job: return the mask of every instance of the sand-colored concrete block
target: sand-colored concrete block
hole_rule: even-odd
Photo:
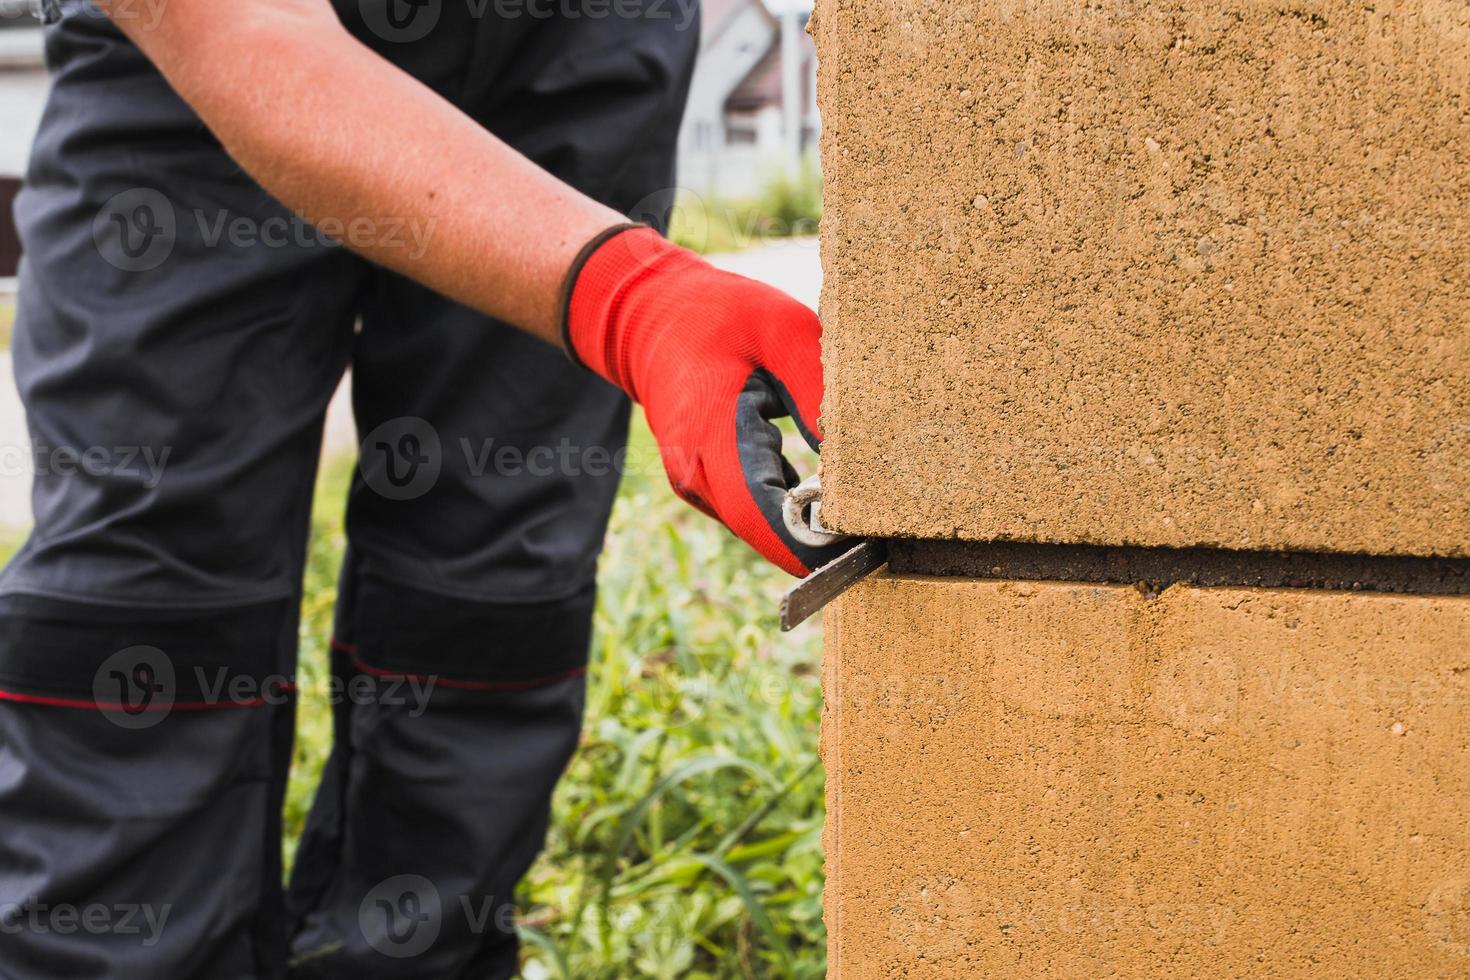
[[[829,608],[823,747],[829,790],[827,915],[833,977],[1467,977],[1470,969],[1470,599],[1176,587],[1152,599],[1130,586],[874,577]]]
[[[876,535],[1465,556],[1470,549],[1470,6],[1462,0],[1263,0],[918,2],[914,0],[819,0],[817,17],[826,201],[823,228],[827,373],[824,520],[843,530]]]

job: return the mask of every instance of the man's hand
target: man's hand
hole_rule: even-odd
[[[822,393],[819,320],[807,307],[768,285],[714,268],[691,252],[667,242],[649,228],[633,226],[610,230],[591,241],[571,269],[566,289],[565,338],[570,353],[642,404],[677,495],[720,521],[772,562],[798,577],[834,556],[841,548],[814,549],[797,543],[784,528],[782,497],[798,478],[781,454],[781,434],[770,419],[790,415],[814,449],[821,439],[817,423]]]

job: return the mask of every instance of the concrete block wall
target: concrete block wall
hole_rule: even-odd
[[[827,915],[833,976],[1470,976],[1470,409],[1470,6],[1449,0],[1148,2],[818,0],[819,97],[824,121],[825,523],[856,535],[944,541],[967,579],[921,574],[923,562],[870,579],[828,609],[823,746],[829,782]],[[1151,564],[1215,586],[1133,584],[1128,560],[1057,560],[1047,547],[1189,549]],[[1301,552],[1287,576],[1253,572],[1278,551]],[[1112,569],[1110,581],[1067,581],[1081,567]],[[1362,555],[1315,575],[1316,555]]]
[[[1410,554],[1470,555],[1470,119],[1470,8],[1461,0],[1175,0],[997,0],[819,0],[816,17],[826,205],[822,226],[828,375],[825,522],[859,534]]]
[[[1227,977],[1464,977],[1470,967],[1470,599],[1321,591],[1176,587],[1154,598],[1126,585],[892,577],[871,578],[828,612],[823,747],[828,783],[826,917],[830,932],[829,975],[841,978],[1188,976]]]

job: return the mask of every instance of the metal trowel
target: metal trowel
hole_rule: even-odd
[[[853,547],[816,570],[784,594],[780,607],[781,630],[788,631],[809,618],[850,587],[885,564],[887,557],[887,547],[882,540],[848,538],[822,527],[820,519],[821,487],[819,476],[813,476],[787,492],[783,507],[783,519],[787,529],[798,542],[815,547],[823,547],[845,541],[854,541]]]

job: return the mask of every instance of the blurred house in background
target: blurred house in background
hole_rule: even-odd
[[[678,179],[680,187],[708,196],[742,197],[757,194],[774,174],[794,174],[815,144],[820,129],[815,99],[815,49],[806,32],[812,0],[704,0],[702,7],[701,47],[679,140]]]
[[[43,62],[42,31],[34,15],[32,0],[0,0],[0,135],[0,214],[0,293],[6,292],[15,273],[20,251],[12,217],[13,200],[23,174],[31,143],[43,107],[48,81]]]

